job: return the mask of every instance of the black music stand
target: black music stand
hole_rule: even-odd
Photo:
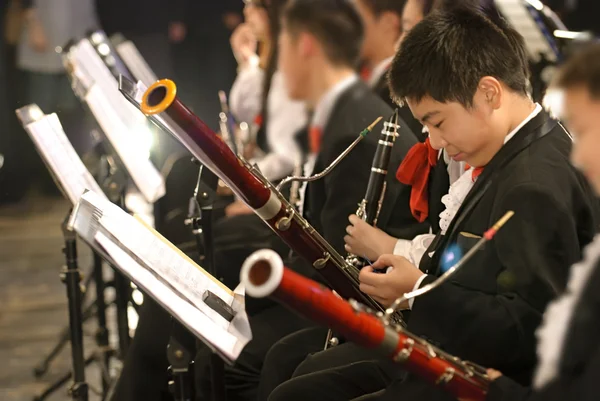
[[[191,226],[199,254],[199,260],[208,273],[218,278],[214,261],[213,215],[215,201],[217,196],[216,191],[218,183],[218,177],[208,169],[204,169],[203,165],[193,157],[192,162],[199,167],[198,181],[189,202],[188,217],[184,224]],[[213,401],[225,401],[224,362],[214,351],[211,355],[210,365]],[[172,332],[169,346],[181,344],[177,337],[178,331],[176,326]],[[184,397],[179,399],[175,393],[175,401],[188,401]],[[175,373],[173,369],[172,373],[175,380]],[[168,352],[169,358],[172,353]],[[169,362],[174,365],[170,358]],[[178,325],[175,319],[174,324]]]

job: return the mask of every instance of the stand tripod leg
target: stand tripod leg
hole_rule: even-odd
[[[169,389],[173,397],[174,401],[190,401],[194,400],[193,371],[193,361],[191,349],[194,347],[194,338],[179,322],[172,318],[171,334],[167,350],[167,357],[170,365],[169,370],[171,374],[172,378],[169,383]]]
[[[110,363],[109,342],[109,333],[107,327],[105,292],[105,284],[103,276],[103,263],[101,258],[95,251],[93,254],[93,271],[96,293],[96,310],[98,326],[96,334],[96,341],[99,348],[101,368],[103,372],[109,372]],[[102,374],[102,384],[103,396],[107,393],[110,384],[105,374]]]
[[[62,330],[57,343],[54,347],[43,360],[38,365],[34,367],[33,371],[36,378],[40,378],[46,374],[52,361],[57,357],[65,346],[69,343],[70,339],[70,330],[69,325]],[[88,288],[92,278],[91,276],[86,278],[86,280],[84,284],[85,288]],[[88,311],[84,311],[84,315],[83,317],[84,321],[90,317]],[[83,297],[82,304],[85,302],[85,298],[86,292]]]
[[[62,387],[73,377],[73,373],[70,371],[66,373],[55,382],[51,385],[39,395],[34,397],[32,401],[43,401],[55,392]],[[87,366],[95,361],[95,356],[91,356],[84,361],[84,365]]]
[[[88,387],[85,381],[85,366],[83,344],[83,327],[82,304],[81,278],[77,262],[76,240],[74,232],[63,227],[65,242],[64,252],[66,259],[66,265],[61,275],[64,283],[66,284],[68,301],[71,345],[73,373],[74,383],[69,392],[73,400],[80,401],[88,401]]]
[[[131,286],[129,281],[123,275],[113,268],[114,272],[114,283],[116,296],[115,301],[117,312],[117,327],[119,339],[119,355],[121,359],[124,359],[130,343],[128,315],[128,304],[131,297]]]

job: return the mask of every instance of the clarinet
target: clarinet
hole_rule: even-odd
[[[292,249],[311,264],[340,296],[349,299],[356,299],[373,309],[383,312],[385,308],[372,298],[360,291],[359,270],[348,263],[296,210],[272,183],[267,180],[256,167],[234,154],[220,137],[215,134],[209,127],[189,110],[177,97],[176,85],[170,80],[158,81],[146,90],[138,103],[138,85],[122,77],[120,83],[120,89],[126,98],[139,106],[142,112],[160,127],[180,141],[192,154],[198,160],[213,172],[272,229]],[[319,177],[329,172],[373,129],[379,119],[361,133],[349,148],[344,151]],[[395,313],[393,321],[402,321],[401,313]],[[314,177],[309,180],[318,179]]]
[[[510,210],[491,228],[484,235],[472,249],[436,281],[397,299],[394,303],[383,315],[363,306],[354,300],[344,301],[327,288],[285,267],[282,260],[277,253],[271,250],[261,250],[254,253],[245,261],[240,274],[240,282],[244,284],[247,295],[259,298],[270,296],[315,321],[341,333],[348,340],[366,348],[374,350],[403,365],[406,370],[445,390],[457,398],[473,401],[485,401],[490,381],[484,368],[476,364],[462,360],[438,348],[390,320],[394,311],[409,299],[413,299],[435,289],[459,271],[502,227],[515,214]]]
[[[372,165],[371,172],[365,196],[360,203],[356,213],[357,217],[369,224],[375,226],[379,215],[386,190],[386,183],[385,181],[390,160],[391,153],[400,128],[398,124],[398,110],[396,110],[389,122],[384,122],[384,126],[382,130]],[[346,259],[348,263],[360,268],[364,265],[364,261],[358,255],[349,254]]]

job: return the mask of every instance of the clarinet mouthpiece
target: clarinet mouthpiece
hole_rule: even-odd
[[[374,128],[383,118],[384,117],[380,116],[370,125],[364,130],[360,133],[360,136],[364,137],[370,133]]]

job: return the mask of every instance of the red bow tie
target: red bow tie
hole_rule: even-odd
[[[472,172],[472,181],[475,182],[478,177],[482,174],[484,167],[475,167]],[[467,165],[466,164],[465,168],[467,171],[472,168],[470,167],[472,166]]]
[[[431,147],[428,137],[424,143],[419,143],[415,145],[410,149],[397,171],[396,177],[401,183],[411,186],[410,207],[412,214],[418,222],[423,222],[428,216],[429,211],[428,206],[428,181],[431,169],[437,162],[439,152]]]
[[[322,130],[320,127],[316,126],[311,126],[309,130],[309,144],[311,153],[317,153],[320,151],[322,135]]]
[[[365,82],[368,82],[372,74],[372,70],[366,66],[363,66],[360,70],[360,75],[361,79]]]

